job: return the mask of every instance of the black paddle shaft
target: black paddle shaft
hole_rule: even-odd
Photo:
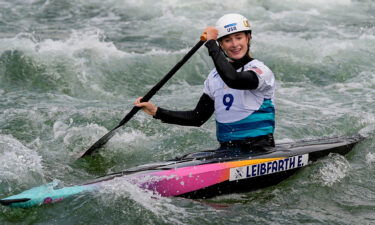
[[[189,59],[205,42],[206,41],[201,39],[175,66],[145,95],[144,96],[141,101],[145,102],[149,101],[172,76],[186,63]],[[125,116],[117,126],[101,138],[90,147],[81,157],[81,158],[88,155],[91,155],[108,142],[111,137],[113,137],[117,129],[122,126],[130,120],[141,108],[139,107],[134,106],[130,112]]]

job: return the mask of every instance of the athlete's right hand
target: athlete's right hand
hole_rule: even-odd
[[[149,102],[141,102],[142,97],[140,97],[135,100],[134,105],[138,107],[142,107],[142,110],[146,113],[152,116],[155,116],[156,114],[157,108],[153,103]]]
[[[211,26],[209,26],[205,28],[202,34],[202,36],[204,36],[208,42],[209,39],[210,40],[217,40],[218,35],[218,31],[215,27]]]

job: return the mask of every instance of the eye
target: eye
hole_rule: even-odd
[[[234,37],[238,40],[239,40],[243,39],[243,35],[237,35]]]
[[[225,43],[229,43],[231,40],[228,38],[224,38],[223,41]]]

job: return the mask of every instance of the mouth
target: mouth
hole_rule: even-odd
[[[230,52],[230,57],[232,58],[236,58],[241,56],[242,54],[242,48],[237,48],[239,49],[231,49]]]
[[[233,49],[232,48],[231,53],[236,54],[242,53],[241,52],[242,49]]]

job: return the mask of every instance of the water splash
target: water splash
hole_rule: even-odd
[[[111,207],[115,204],[122,203],[130,204],[134,207],[139,208],[139,206],[141,211],[145,209],[150,212],[154,215],[162,219],[166,222],[176,224],[183,224],[181,219],[188,217],[189,213],[185,209],[181,208],[174,204],[171,198],[166,198],[154,193],[153,191],[142,189],[137,185],[132,183],[126,178],[116,178],[104,184],[98,192],[99,199],[105,206]],[[127,214],[129,212],[125,209],[122,211]],[[148,180],[150,177],[144,177],[143,179]]]
[[[375,162],[375,153],[368,153],[366,156],[366,163],[369,164],[374,164]]]
[[[38,153],[28,148],[19,141],[11,136],[7,135],[0,135],[0,185],[4,184],[9,187],[9,191],[11,191],[11,187],[17,185],[24,185],[29,183],[38,182],[35,180],[43,178],[43,172],[42,157],[38,155]]]
[[[322,163],[322,167],[319,168],[319,172],[315,175],[314,175],[318,182],[325,186],[331,187],[335,184],[339,182],[344,178],[345,178],[350,170],[350,165],[346,158],[344,156],[337,154],[330,154],[327,159],[323,160]]]
[[[54,133],[55,137],[63,137],[63,142],[66,147],[74,154],[79,154],[87,146],[89,146],[101,137],[105,135],[108,131],[107,129],[96,124],[89,124],[82,126],[73,127],[69,127],[65,124],[57,121],[54,125]]]

